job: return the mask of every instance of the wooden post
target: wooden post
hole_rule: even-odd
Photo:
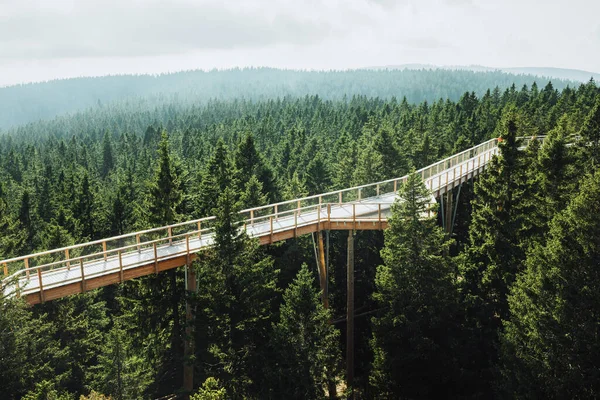
[[[278,205],[275,205],[274,208],[275,219],[277,220],[278,214]]]
[[[327,205],[327,218],[329,224],[331,221],[331,205],[329,202]]]
[[[138,252],[141,252],[141,247],[140,234],[136,234],[136,240]]]
[[[362,200],[361,199],[361,188],[359,188],[358,191],[358,201]]]
[[[195,308],[191,301],[192,293],[196,292],[196,278],[195,271],[190,263],[188,264],[186,270],[187,277],[186,282],[186,322],[184,344],[183,386],[186,398],[189,398],[189,396],[193,390],[194,364],[193,360],[194,350],[194,332]]]
[[[120,277],[120,282],[123,283],[124,279],[123,268],[122,257],[122,253],[120,249],[118,252],[119,265]]]
[[[273,217],[271,216],[269,217],[270,223],[270,243],[273,243]]]
[[[340,201],[338,201],[341,206],[342,202],[342,192],[339,192],[338,196],[339,200]]]
[[[169,245],[172,245],[172,228],[170,225],[167,229],[168,231]]]
[[[324,251],[323,232],[319,230],[318,235],[318,239],[319,261],[319,272],[320,284],[322,292],[322,301],[324,308],[328,309],[329,305],[328,300],[328,280],[325,259]]]
[[[84,265],[83,258],[80,258],[80,262],[81,280],[81,292],[84,293],[85,293],[86,289],[84,271]]]
[[[298,218],[298,212],[296,211],[294,211],[294,220],[295,218],[294,227],[294,237],[297,237]]]
[[[454,167],[453,170],[453,189],[456,185],[456,167]]]
[[[381,210],[381,203],[379,203],[378,206],[378,217],[379,227],[380,231],[382,229],[382,225]]]
[[[320,226],[321,220],[320,216],[321,212],[321,206],[320,203],[317,209],[317,231],[320,231]]]
[[[26,277],[28,278],[30,277],[29,264],[29,260],[30,259],[26,258],[24,259],[24,263],[26,271]]]
[[[65,256],[67,269],[70,270],[70,261],[69,250],[68,247],[65,251]]]
[[[251,224],[253,227],[254,219],[254,210],[250,210],[250,218]]]
[[[201,227],[201,223],[200,221],[198,222],[197,223],[198,237],[200,241],[202,238]]]
[[[44,295],[44,291],[42,281],[42,277],[41,268],[38,267],[37,272],[38,280],[39,284],[40,296],[40,300],[43,304],[45,302]]]
[[[106,251],[107,253],[107,248],[106,241],[103,241],[102,244],[103,249],[103,253],[104,261],[107,261],[107,256]]]
[[[380,186],[378,183],[376,186],[376,195],[379,196],[380,194]]]
[[[353,225],[352,229],[355,229],[356,227],[356,204],[354,203],[352,204],[353,208]]]
[[[347,326],[346,349],[346,369],[347,387],[352,391],[349,398],[354,398],[353,386],[354,370],[354,240],[353,236],[354,232],[350,229],[347,242]]]
[[[394,180],[394,192],[397,192],[397,180]]]
[[[189,239],[189,235],[186,235],[186,265],[188,265],[189,266],[191,261],[190,252]],[[245,224],[244,225],[245,227]]]
[[[299,215],[300,215],[301,202],[299,199],[297,202],[297,207]]]
[[[157,247],[156,242],[153,242],[154,260],[155,268],[155,272],[157,275],[159,271],[158,268],[158,260]]]
[[[5,278],[7,275],[8,277],[8,267],[7,263],[4,263],[3,266],[3,270]]]

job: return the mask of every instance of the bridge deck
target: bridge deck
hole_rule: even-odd
[[[213,229],[214,217],[149,230],[3,261],[5,275],[9,274],[9,266],[19,269],[3,281],[4,291],[25,296],[30,304],[42,302],[181,266],[196,257],[196,253],[211,246],[214,239]],[[337,230],[353,229],[357,230],[382,229],[386,227],[391,205],[395,201],[398,186],[407,179],[404,177],[242,211],[244,218],[244,228],[249,236],[258,238],[261,244],[267,244],[304,234],[328,229]],[[498,150],[495,139],[417,171],[435,198],[479,173]],[[95,250],[102,245],[102,251]]]

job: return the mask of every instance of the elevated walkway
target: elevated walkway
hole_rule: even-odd
[[[24,296],[29,304],[36,304],[112,284],[186,265],[196,257],[196,253],[211,246],[214,240],[214,216],[104,239],[72,246],[0,261],[4,275],[3,285],[6,292]],[[396,198],[398,188],[406,181],[407,176],[254,208],[241,211],[244,222],[243,228],[250,237],[255,237],[263,245],[323,230],[380,230],[386,228],[391,206]],[[417,171],[432,194],[433,201],[462,183],[478,175],[498,151],[496,138],[428,166]]]

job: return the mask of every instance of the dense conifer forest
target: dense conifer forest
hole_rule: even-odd
[[[345,97],[343,84],[327,95],[273,96],[270,87],[250,98],[224,96],[201,102],[143,100],[102,104],[74,114],[12,128],[0,134],[0,259],[211,215],[216,215],[216,245],[193,262],[200,289],[187,300],[182,269],[172,270],[34,306],[0,292],[0,386],[2,399],[155,398],[183,393],[183,364],[194,365],[194,399],[312,399],[354,396],[367,399],[597,398],[600,388],[600,330],[597,319],[600,314],[600,89],[593,81],[574,87],[519,82],[525,78],[503,75],[520,85],[494,83],[493,73],[474,88],[461,82],[468,72],[445,72],[442,77],[455,77],[445,88],[434,83],[404,97],[394,97],[396,87]],[[488,139],[500,137],[500,152],[482,176],[463,185],[453,235],[447,235],[436,217],[422,219],[430,196],[419,176],[413,174],[401,188],[387,230],[355,232],[355,377],[352,389],[345,381],[346,232],[331,231],[329,309],[322,307],[311,235],[263,247],[237,230],[239,209],[400,176]],[[194,355],[184,360],[185,300],[194,303]],[[519,136],[545,137],[524,147]],[[365,72],[344,79],[347,86]],[[368,74],[355,84],[368,86]],[[102,85],[100,80],[80,83]],[[27,90],[46,90],[34,85]]]
[[[268,68],[246,68],[240,69],[180,72],[155,76],[141,75],[129,75],[57,80],[43,83],[17,85],[0,88],[0,130],[90,108],[117,103],[120,109],[131,107],[143,102],[142,109],[149,109],[155,106],[194,105],[214,99],[221,100],[242,99],[256,101],[288,96],[297,97],[308,95],[318,95],[325,100],[339,100],[356,95],[386,99],[405,96],[410,103],[433,102],[441,98],[457,101],[467,89],[482,97],[486,90],[498,86],[502,91],[514,84],[519,88],[525,85],[532,85],[537,78],[533,75],[515,75],[498,71],[476,72],[464,70],[449,71],[440,69],[402,70],[299,71]],[[555,79],[552,84],[559,90],[576,84],[567,80]]]

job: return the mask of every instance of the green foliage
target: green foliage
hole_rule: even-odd
[[[572,199],[586,170],[591,171],[599,89],[594,82],[559,91],[552,85],[529,85],[529,78],[444,71],[305,73],[257,70],[188,75],[203,82],[219,88],[229,87],[221,100],[187,102],[191,97],[151,99],[93,107],[86,111],[1,132],[0,140],[0,259],[188,219],[217,215],[217,245],[198,260],[199,293],[191,297],[197,310],[194,363],[197,384],[209,377],[217,378],[228,397],[274,398],[281,377],[275,364],[293,370],[320,396],[317,386],[334,367],[296,370],[308,360],[326,356],[311,348],[289,346],[291,340],[315,341],[324,313],[306,303],[306,309],[289,299],[283,303],[280,294],[292,283],[293,292],[308,284],[293,280],[302,263],[315,263],[311,238],[304,237],[262,248],[240,232],[237,209],[396,177],[494,136],[503,136],[501,155],[477,181],[474,195],[470,183],[463,186],[455,234],[461,245],[471,236],[465,252],[460,256],[457,277],[462,302],[457,313],[451,285],[454,272],[446,255],[447,240],[427,221],[390,228],[381,268],[382,232],[363,231],[356,233],[356,312],[369,314],[381,307],[375,325],[367,318],[356,318],[356,390],[377,397],[368,387],[369,378],[384,392],[412,390],[417,398],[454,382],[459,388],[439,396],[492,397],[491,388],[503,382],[497,371],[498,334],[512,318],[505,296],[539,247],[546,244],[548,224]],[[184,276],[175,270],[31,308],[7,298],[0,309],[0,380],[5,398],[20,398],[36,390],[67,391],[78,397],[93,388],[114,396],[155,398],[180,392],[184,329]],[[331,315],[345,314],[346,234],[331,231],[329,284]],[[291,92],[310,90],[310,96],[257,100],[261,93],[289,90],[270,86],[279,79],[292,76],[313,82]],[[253,75],[269,78],[269,85],[253,86],[247,100],[226,98],[250,87],[234,79]],[[521,149],[512,137],[516,135],[549,134],[544,144]],[[273,347],[277,329],[288,360],[301,359],[297,364],[281,364]],[[401,389],[390,380],[388,360],[399,364]],[[293,330],[295,318],[313,316],[305,334]],[[350,95],[367,87],[380,98]],[[123,391],[112,392],[117,374],[121,370]],[[412,231],[423,251],[411,254]],[[392,342],[409,332],[415,336],[395,347]],[[500,76],[497,88],[476,87]],[[422,375],[406,382],[411,373],[409,360]],[[410,254],[423,269],[413,269],[405,260]],[[431,291],[432,285],[441,289],[425,297],[415,288]],[[438,83],[412,90],[426,78]],[[16,94],[0,114],[19,102]],[[393,284],[397,276],[414,286]],[[445,342],[435,333],[446,327]],[[518,368],[523,378],[534,372]],[[400,100],[392,97],[399,92],[408,96]],[[309,88],[318,83],[322,95]],[[436,377],[434,386],[423,377]],[[192,92],[201,88],[186,82]],[[565,350],[564,358],[578,358]],[[473,224],[469,224],[473,197]],[[449,366],[444,375],[437,366]],[[424,97],[428,103],[411,104]],[[364,190],[363,198],[375,194]]]
[[[197,317],[196,330],[207,342],[200,346],[197,358],[204,361],[206,368],[204,372],[221,380],[228,393],[233,397],[251,397],[258,394],[263,387],[263,373],[268,357],[265,340],[271,328],[273,301],[277,293],[276,282],[278,271],[274,269],[272,259],[263,255],[256,242],[249,239],[239,228],[239,206],[235,199],[234,191],[228,188],[220,195],[216,209],[215,242],[214,249],[205,255],[197,270],[199,284],[202,289],[197,295],[198,310],[202,310]]]
[[[151,373],[144,359],[138,355],[132,345],[132,338],[121,326],[119,320],[114,320],[112,327],[104,337],[105,342],[101,352],[98,357],[98,363],[93,372],[93,387],[117,400],[143,398],[146,391],[151,382]]]
[[[330,381],[335,382],[339,374],[340,358],[340,352],[338,344],[340,337],[339,331],[329,323],[332,317],[331,311],[324,308],[322,304],[320,291],[315,288],[315,277],[304,263],[296,278],[286,290],[283,296],[283,303],[280,308],[280,321],[273,326],[272,352],[275,356],[276,361],[269,380],[273,388],[270,396],[274,398],[305,399],[313,399],[324,398],[323,390]]]
[[[208,377],[204,382],[202,386],[195,394],[190,397],[190,400],[226,400],[226,389],[220,386],[219,381],[212,377]]]
[[[169,147],[169,139],[167,133],[163,131],[161,135],[158,151],[158,166],[155,172],[155,176],[154,180],[149,187],[149,222],[154,225],[162,226],[172,224],[178,220],[178,216],[177,209],[182,200],[182,190],[178,172],[171,155]]]
[[[388,229],[385,233],[385,246],[381,252],[385,264],[377,267],[375,299],[381,309],[379,316],[372,318],[373,330],[372,346],[374,354],[373,369],[369,378],[375,392],[379,398],[427,398],[452,397],[455,376],[451,371],[455,370],[453,348],[456,332],[457,293],[454,285],[453,270],[450,260],[445,254],[450,244],[441,228],[437,227],[434,219],[425,217],[431,198],[419,176],[413,173],[399,191],[399,197],[393,206]]]
[[[565,398],[594,398],[599,390],[598,360],[600,355],[598,317],[600,310],[600,276],[597,268],[600,257],[600,247],[596,238],[600,237],[600,222],[597,211],[600,206],[600,171],[585,178],[580,191],[567,208],[552,220],[550,232],[546,243],[535,248],[527,258],[526,269],[513,287],[509,298],[510,314],[503,337],[503,374],[507,379],[504,388],[507,397],[560,399]]]

